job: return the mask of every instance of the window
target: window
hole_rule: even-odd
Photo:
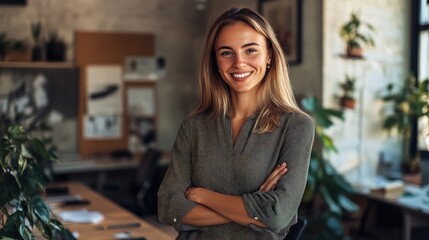
[[[413,0],[412,16],[412,34],[411,65],[411,69],[416,75],[419,82],[429,78],[429,0]],[[418,119],[417,136],[417,149],[424,155],[429,156],[429,117],[423,117]]]

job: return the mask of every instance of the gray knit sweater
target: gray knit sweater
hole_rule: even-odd
[[[245,240],[283,239],[288,232],[290,226],[297,221],[297,212],[305,187],[308,170],[310,154],[314,136],[314,128],[312,120],[302,113],[284,113],[281,119],[281,126],[270,133],[258,134],[252,131],[257,116],[255,112],[243,125],[235,144],[233,144],[231,129],[231,118],[210,118],[205,114],[198,114],[190,116],[183,121],[180,128],[173,148],[171,163],[158,192],[158,211],[160,220],[175,227],[179,234],[178,239],[205,239],[214,240],[218,239]],[[201,187],[225,194],[241,196],[249,215],[264,223],[268,228],[260,228],[254,225],[244,226],[234,223],[205,227],[199,227],[182,224],[181,220],[196,204],[187,200],[184,194],[186,189],[191,186]],[[277,164],[287,162],[288,172],[280,180],[273,191],[261,192],[257,190]]]

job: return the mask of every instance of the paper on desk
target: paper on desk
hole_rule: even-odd
[[[407,191],[412,193],[412,195],[410,196],[402,196],[402,197],[398,199],[398,202],[411,208],[417,209],[427,213],[429,213],[429,185],[423,188],[415,187],[407,187]]]
[[[63,221],[75,223],[95,223],[93,224],[99,223],[104,219],[103,215],[101,213],[94,211],[89,211],[86,209],[80,209],[76,210],[59,211],[57,214]]]

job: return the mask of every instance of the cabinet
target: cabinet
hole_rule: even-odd
[[[154,144],[156,137],[157,120],[156,101],[156,82],[143,79],[136,79],[133,81],[126,81],[121,77],[124,73],[120,73],[118,86],[121,104],[118,107],[119,111],[114,111],[106,116],[102,116],[103,110],[98,107],[93,110],[89,108],[91,105],[89,94],[93,93],[91,85],[93,81],[88,72],[98,67],[104,67],[105,71],[111,71],[116,74],[114,68],[119,68],[123,69],[125,58],[133,56],[154,56],[155,52],[154,43],[154,37],[152,34],[132,33],[96,32],[78,31],[75,36],[76,42],[76,63],[80,69],[79,108],[79,117],[80,121],[78,125],[79,137],[79,152],[82,157],[89,157],[108,154],[114,151],[126,150],[130,149],[138,150],[140,143],[147,144]],[[116,124],[112,129],[119,132],[119,135],[114,133],[110,136],[98,137],[88,136],[88,127],[92,118],[93,121],[99,121],[108,126],[111,124]],[[144,110],[134,110],[131,103],[132,99],[137,99],[135,103],[144,103],[136,106],[150,106]],[[107,79],[111,77],[110,75],[105,75],[101,72],[101,76]],[[105,104],[101,108],[110,106]],[[110,87],[105,84],[106,90]],[[106,133],[103,129],[101,134]],[[136,98],[132,96],[141,96]],[[100,82],[104,82],[102,78]]]

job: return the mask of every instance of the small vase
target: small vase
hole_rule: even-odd
[[[346,50],[347,54],[348,57],[353,58],[362,58],[363,56],[363,49],[360,47],[354,47],[348,46]]]
[[[32,50],[32,61],[41,61],[42,59],[42,47],[40,46],[34,46]]]
[[[420,172],[420,168],[418,156],[414,157],[412,153],[410,148],[411,142],[411,127],[406,127],[406,128],[402,130],[402,144],[401,148],[402,152],[402,160],[401,167],[402,171],[404,174],[411,173],[411,174],[418,173]]]

